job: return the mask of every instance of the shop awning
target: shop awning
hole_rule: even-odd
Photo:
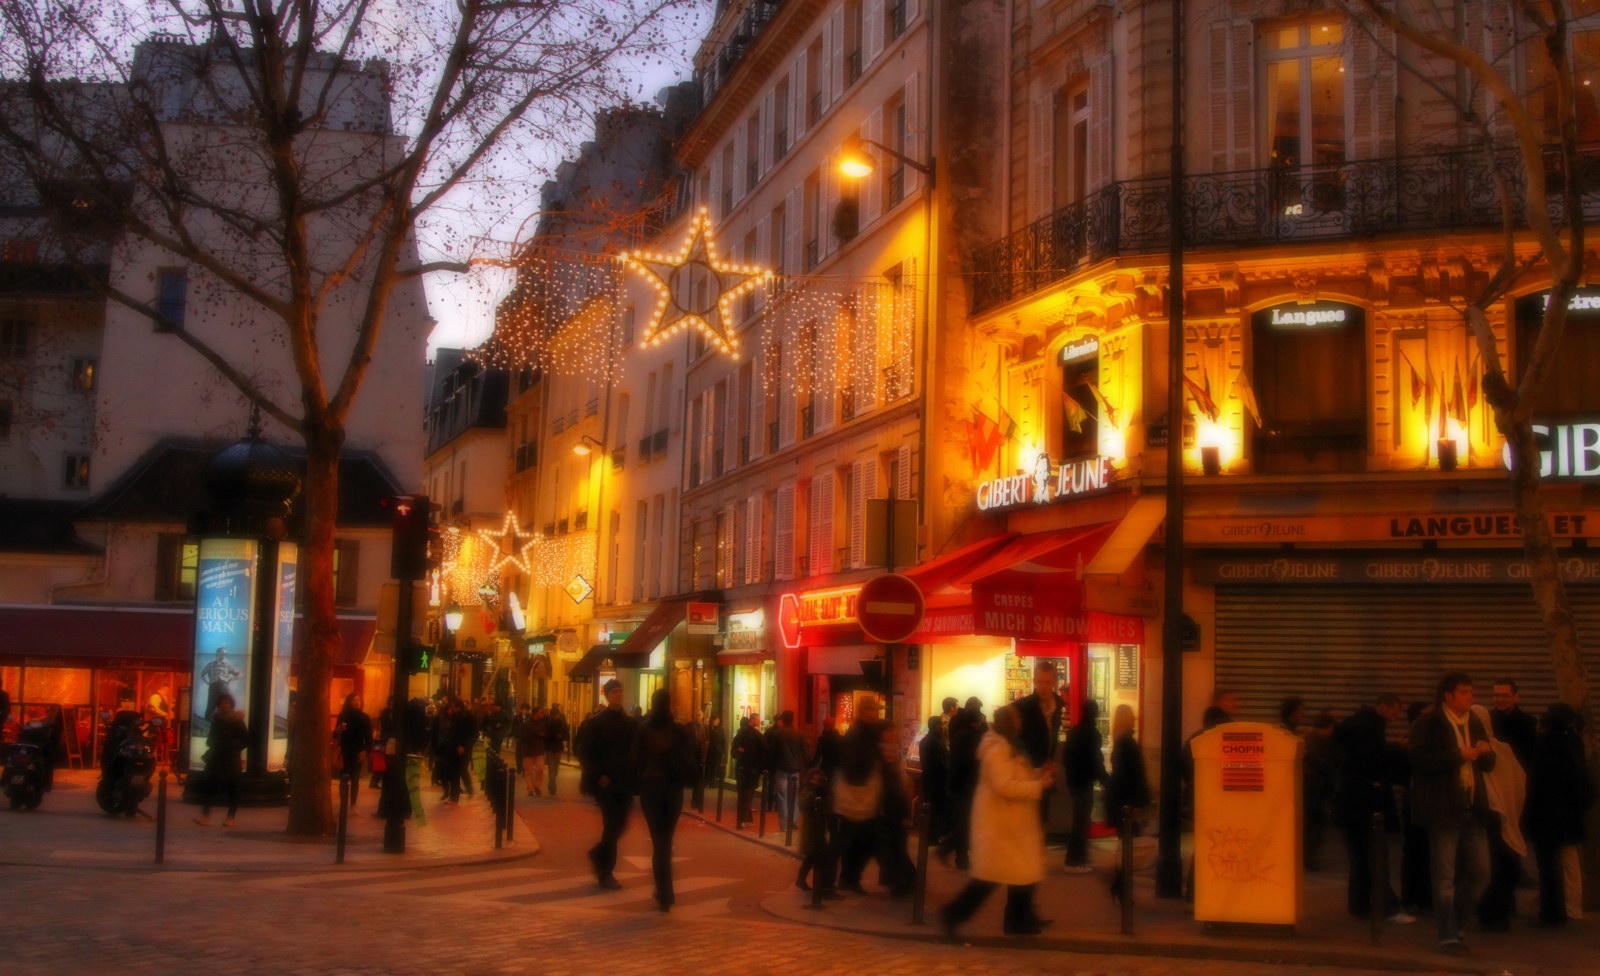
[[[972,602],[976,632],[1011,637],[1021,640],[1138,643],[1143,641],[1143,620],[1090,612],[1085,606],[1084,569],[1106,543],[1115,527],[1107,525],[1086,529],[1067,530],[1021,537],[971,572]]]
[[[364,664],[375,634],[376,622],[374,618],[339,617],[338,621],[340,640],[336,648],[332,665],[356,667]],[[303,654],[303,648],[309,629],[303,615],[297,615],[295,623],[295,645],[293,661],[297,663]]]
[[[599,672],[623,668],[635,669],[648,667],[650,652],[623,654],[620,648],[626,645],[614,646],[608,643],[602,643],[591,646],[581,659],[568,668],[566,673],[568,678],[587,678],[596,676]]]
[[[721,666],[757,665],[774,659],[772,653],[766,649],[751,649],[747,650],[719,651],[716,656],[716,665]]]
[[[193,608],[161,609],[58,605],[0,607],[0,657],[12,659],[21,658],[42,665],[55,663],[131,669],[164,668],[188,669],[193,656]]]
[[[965,604],[970,600],[965,588],[958,590],[950,585],[964,573],[986,559],[1018,537],[1017,533],[1008,532],[986,538],[930,560],[906,571],[904,575],[916,582],[924,595],[925,608],[931,611],[938,607]]]
[[[688,601],[666,601],[658,605],[644,621],[630,633],[623,643],[616,648],[617,655],[632,655],[642,653],[647,658],[686,615]]]
[[[1166,516],[1166,499],[1164,494],[1141,495],[1123,517],[1104,544],[1084,569],[1084,576],[1121,576],[1148,543]]]

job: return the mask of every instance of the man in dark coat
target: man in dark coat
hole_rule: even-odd
[[[1473,689],[1469,675],[1455,670],[1442,677],[1437,689],[1438,707],[1418,720],[1409,733],[1408,756],[1412,770],[1411,811],[1412,820],[1427,829],[1440,951],[1450,954],[1465,954],[1461,930],[1482,892],[1488,868],[1487,826],[1489,809],[1485,775],[1494,768],[1495,754],[1489,742],[1489,731],[1472,711]]]
[[[1103,738],[1098,727],[1099,705],[1092,699],[1086,699],[1082,705],[1079,719],[1068,732],[1064,750],[1065,779],[1071,801],[1072,819],[1064,865],[1068,873],[1086,873],[1092,870],[1088,855],[1088,836],[1093,804],[1093,792],[1096,784],[1109,786],[1109,778],[1103,758]]]
[[[546,768],[548,780],[547,789],[549,796],[556,797],[558,774],[561,763],[561,759],[570,735],[570,728],[559,704],[552,704],[546,720],[545,735]]]
[[[1022,723],[1021,744],[1033,767],[1038,768],[1053,760],[1056,743],[1059,737],[1065,711],[1065,702],[1057,690],[1058,684],[1057,668],[1054,662],[1046,660],[1037,663],[1034,670],[1034,693],[1019,699],[1014,703]]]
[[[954,827],[950,788],[950,751],[946,736],[944,715],[934,715],[929,718],[926,733],[919,743],[918,754],[921,771],[921,797],[931,808],[929,827],[930,841],[938,843],[943,851],[946,839]]]
[[[582,770],[581,791],[595,797],[602,819],[602,833],[599,842],[587,852],[601,888],[618,889],[621,885],[614,876],[618,840],[625,829],[632,800],[628,778],[630,753],[638,721],[623,710],[623,687],[620,681],[611,678],[604,686],[607,703],[606,707],[585,721],[580,728],[575,748]]]
[[[1386,826],[1394,823],[1394,764],[1390,759],[1386,726],[1400,717],[1403,707],[1397,695],[1383,694],[1370,706],[1363,706],[1334,728],[1333,741],[1339,750],[1341,775],[1335,794],[1336,817],[1343,834],[1348,859],[1347,908],[1352,916],[1367,917],[1372,910],[1371,837],[1373,815],[1381,815]],[[1384,878],[1385,902],[1377,908],[1388,920],[1403,924],[1415,919],[1401,910],[1400,902],[1388,880]]]
[[[767,764],[767,754],[765,738],[759,729],[759,716],[753,712],[744,719],[741,727],[733,739],[732,748],[737,789],[736,828],[741,828],[754,822],[753,796],[761,775]]]
[[[799,775],[806,764],[807,752],[805,739],[794,726],[795,716],[793,710],[786,710],[778,716],[778,727],[770,739],[774,752],[770,760],[773,771],[773,783],[780,832],[790,829],[791,777],[795,777],[797,786]]]

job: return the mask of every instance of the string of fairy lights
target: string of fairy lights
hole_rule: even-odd
[[[523,530],[515,512],[506,512],[500,528],[472,530],[450,527],[441,533],[442,557],[439,570],[437,599],[467,605],[482,602],[480,592],[500,589],[507,574],[515,573],[537,586],[565,587],[577,576],[590,571],[594,565],[597,551],[596,533],[586,531],[548,536]]]

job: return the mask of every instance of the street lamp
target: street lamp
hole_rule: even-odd
[[[452,600],[441,615],[442,630],[440,650],[446,661],[446,686],[451,694],[455,694],[455,669],[456,635],[463,623],[464,614],[458,603]]]
[[[865,147],[870,147],[916,170],[926,176],[931,187],[934,179],[934,170],[931,163],[924,163],[879,142],[853,134],[848,136],[841,147],[838,168],[844,175],[858,179],[871,175],[876,170],[876,162],[870,153],[866,153]]]
[[[578,442],[574,444],[571,450],[573,454],[581,456],[587,456],[597,449],[603,451],[604,447],[602,443],[587,434],[581,434]]]

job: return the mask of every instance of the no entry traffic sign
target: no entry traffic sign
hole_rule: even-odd
[[[870,579],[863,584],[858,597],[858,621],[862,631],[868,638],[881,643],[899,643],[916,631],[924,616],[924,599],[920,589],[914,581],[904,575],[888,573]]]

